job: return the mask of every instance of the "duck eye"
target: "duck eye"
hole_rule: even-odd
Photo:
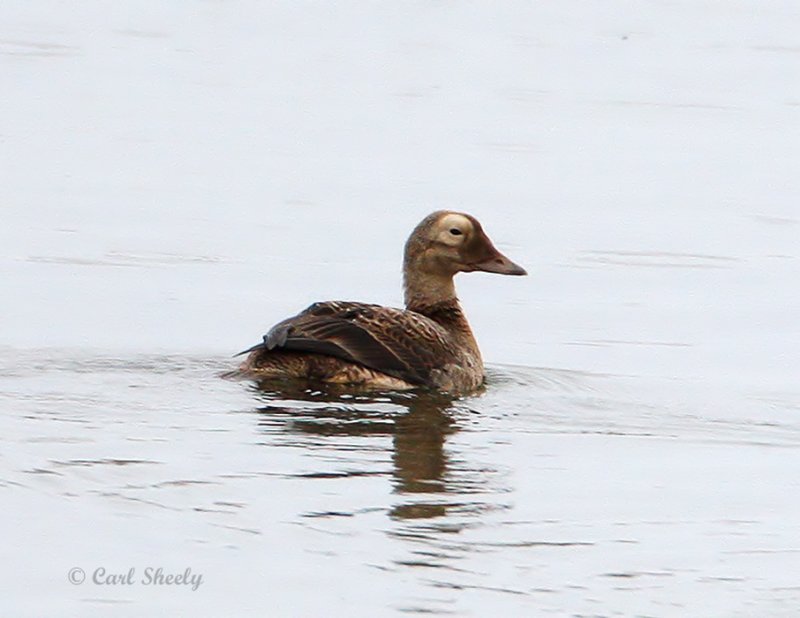
[[[460,229],[456,228],[451,228],[449,231],[451,235],[458,236],[463,234],[463,233]]]

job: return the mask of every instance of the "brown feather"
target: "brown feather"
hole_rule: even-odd
[[[429,381],[431,368],[451,357],[448,334],[439,324],[420,314],[393,308],[354,302],[333,301],[313,304],[301,313],[278,324],[265,335],[263,344],[254,347],[261,357],[280,350],[328,355],[361,365],[414,384],[424,384]],[[255,366],[260,362],[255,358]]]

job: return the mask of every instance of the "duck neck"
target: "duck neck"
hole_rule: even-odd
[[[407,310],[421,314],[438,323],[470,349],[476,356],[480,356],[477,344],[468,322],[462,310],[456,294],[452,276],[443,276],[415,273],[409,273],[407,268],[404,274],[405,305]]]
[[[404,270],[404,297],[406,309],[427,315],[428,311],[444,307],[455,307],[460,309],[452,276],[413,272],[409,272],[409,268]]]

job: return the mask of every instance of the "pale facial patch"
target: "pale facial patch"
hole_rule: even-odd
[[[436,239],[443,244],[454,247],[461,245],[471,233],[473,229],[472,223],[466,216],[456,213],[450,213],[443,216],[437,225],[438,232]]]

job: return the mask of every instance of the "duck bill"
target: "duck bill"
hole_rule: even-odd
[[[527,275],[526,270],[499,252],[495,252],[490,258],[471,265],[473,270],[499,274],[519,276]]]

